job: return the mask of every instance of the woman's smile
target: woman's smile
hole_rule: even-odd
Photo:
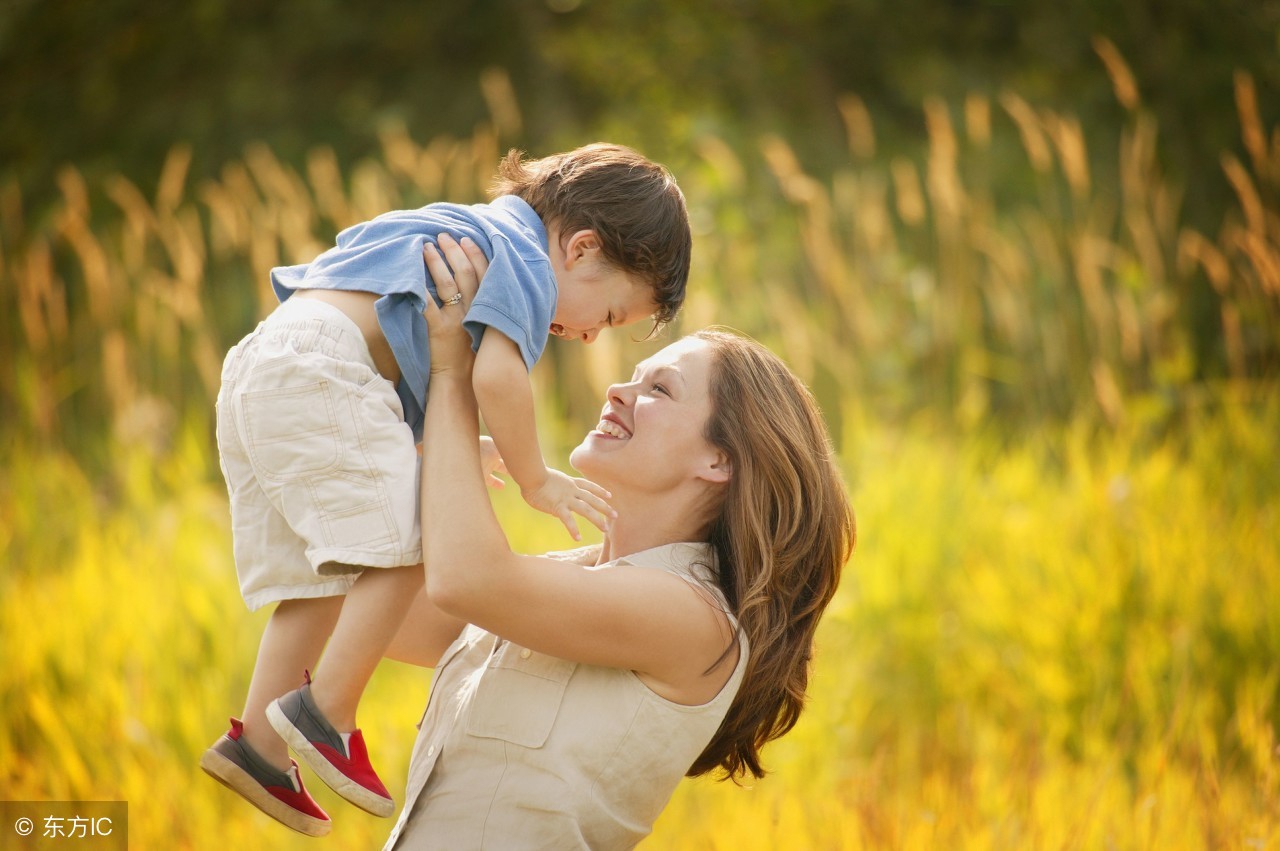
[[[613,413],[605,413],[595,428],[590,434],[612,439],[627,440],[631,438],[631,433]]]

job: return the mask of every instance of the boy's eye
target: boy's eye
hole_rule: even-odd
[[[659,392],[665,395],[670,395],[664,385],[657,383],[653,383],[652,387],[655,392]]]

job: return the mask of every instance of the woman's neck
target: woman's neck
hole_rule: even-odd
[[[651,498],[619,495],[615,490],[612,506],[618,513],[605,537],[598,563],[603,563],[662,545],[703,540],[705,523],[701,519],[702,511],[688,501],[674,498],[669,494],[659,498]]]

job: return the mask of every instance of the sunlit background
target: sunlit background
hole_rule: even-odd
[[[795,0],[499,0],[445,3],[14,1],[0,7],[0,800],[128,800],[132,849],[315,848],[201,774],[197,757],[241,707],[265,613],[247,614],[234,583],[226,500],[213,443],[213,405],[222,354],[273,306],[268,268],[312,259],[342,227],[394,208],[480,200],[498,159],[511,146],[541,155],[602,139],[632,144],[676,172],[696,227],[694,266],[682,319],[657,342],[609,333],[591,348],[556,343],[535,371],[545,452],[558,465],[595,418],[604,387],[665,341],[712,322],[736,327],[771,345],[815,390],[828,420],[859,519],[860,545],[821,632],[809,707],[796,730],[764,751],[770,775],[743,788],[709,779],[684,783],[643,848],[714,849],[1280,848],[1280,2],[1123,0],[1115,4]],[[430,674],[388,661],[378,670],[360,722],[397,799]],[[532,552],[568,544],[559,524],[504,494],[497,504],[514,546]],[[331,848],[378,848],[391,828],[309,783],[336,821]]]

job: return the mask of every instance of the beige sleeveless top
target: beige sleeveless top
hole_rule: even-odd
[[[404,807],[384,850],[397,849],[500,849],[627,849],[645,837],[686,771],[715,734],[739,688],[749,653],[740,630],[738,659],[729,681],[712,701],[698,706],[679,705],[656,695],[630,670],[580,664],[534,652],[470,625],[440,658],[411,760]],[[712,577],[713,550],[706,544],[673,544],[647,550],[592,569],[623,564],[668,571],[706,589],[727,612],[725,601]]]

